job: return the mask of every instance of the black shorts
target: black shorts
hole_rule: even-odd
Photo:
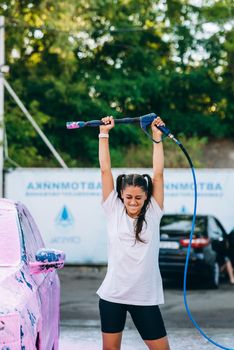
[[[159,307],[157,305],[149,306],[143,306],[123,304],[115,303],[100,299],[99,302],[99,307],[101,322],[101,326],[102,332],[107,333],[118,333],[123,331],[125,324],[126,319],[127,311],[129,312],[136,327],[143,340],[152,340],[159,339],[166,336],[166,332],[164,324]]]

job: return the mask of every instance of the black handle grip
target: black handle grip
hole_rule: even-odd
[[[128,117],[130,118],[114,119],[114,122],[117,124],[122,124],[137,123],[141,120],[140,119],[139,117],[133,118],[132,118]],[[91,120],[93,121],[89,121],[85,122],[85,126],[96,127],[102,125],[106,125],[100,120]]]

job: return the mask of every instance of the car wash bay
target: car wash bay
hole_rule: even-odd
[[[59,272],[61,283],[61,317],[60,350],[101,350],[101,336],[98,309],[98,298],[96,291],[104,277],[105,273],[105,268],[67,266]],[[234,324],[234,312],[233,299],[234,287],[229,285],[226,281],[222,281],[219,289],[215,290],[208,289],[201,287],[191,286],[188,291],[188,303],[194,318],[205,333],[215,341],[226,347],[234,348],[234,336],[233,332]],[[171,349],[176,350],[208,350],[217,349],[214,345],[207,342],[193,326],[186,313],[183,303],[183,293],[181,284],[173,281],[164,281],[165,303],[161,308],[169,338]],[[130,318],[128,318],[123,336],[122,350],[144,350],[146,347],[140,338],[134,327]]]

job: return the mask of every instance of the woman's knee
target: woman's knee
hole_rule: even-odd
[[[103,343],[103,350],[120,350],[121,346],[122,332],[120,333],[102,333]]]
[[[145,340],[146,345],[147,345],[150,350],[170,350],[170,348],[167,336],[164,337],[156,340]]]
[[[103,344],[103,350],[120,350],[121,346],[120,344],[118,345],[114,343],[113,344],[109,343],[110,344]]]

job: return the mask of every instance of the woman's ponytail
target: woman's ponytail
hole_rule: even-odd
[[[149,202],[152,195],[153,191],[153,187],[152,178],[147,174],[143,174],[142,176],[148,180],[146,180],[147,182],[147,199]]]
[[[116,190],[119,198],[122,200],[121,193],[122,189],[123,191],[124,185],[124,180],[126,175],[124,174],[122,174],[118,176],[116,180]]]

